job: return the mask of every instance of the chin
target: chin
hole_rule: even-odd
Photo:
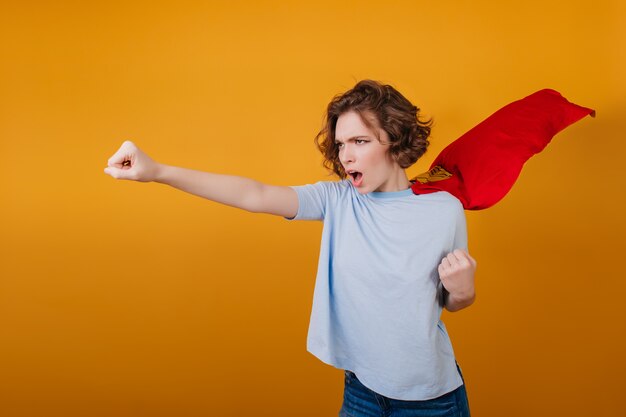
[[[355,188],[359,194],[364,195],[374,191],[371,187],[365,186],[361,187],[355,187]]]

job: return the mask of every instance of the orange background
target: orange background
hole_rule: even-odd
[[[624,1],[495,2],[482,0],[470,2],[301,2],[7,2],[0,3],[0,131],[2,203],[0,207],[0,415],[8,417],[89,416],[336,416],[341,405],[343,374],[307,353],[305,345],[322,223],[298,222],[233,209],[160,185],[115,180],[102,172],[108,158],[129,138],[159,163],[244,176],[279,185],[296,185],[328,179],[313,141],[329,99],[364,77],[391,83],[435,120],[431,149],[407,174],[421,174],[444,146],[505,104],[545,87],[557,89],[573,102],[597,109],[597,119],[585,118],[558,135],[545,151],[529,161],[512,192],[493,209],[467,213],[471,252],[478,262],[476,303],[468,309],[443,315],[466,380],[472,416],[614,416],[621,413],[626,359],[624,298],[625,198],[623,167],[626,93],[625,10]]]

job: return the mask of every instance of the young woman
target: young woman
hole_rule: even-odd
[[[391,86],[364,79],[350,90],[334,98],[328,106],[325,125],[315,138],[326,164],[340,179],[293,187],[272,186],[246,178],[209,173],[160,164],[151,159],[131,142],[127,140],[109,160],[104,172],[118,179],[160,182],[213,201],[254,212],[274,214],[293,220],[322,220],[324,225],[307,346],[309,351],[323,361],[345,371],[344,401],[339,416],[470,416],[464,381],[445,327],[440,318],[442,310],[456,311],[473,304],[475,260],[467,253],[467,235],[463,208],[460,201],[445,191],[415,196],[405,171],[427,150],[430,122],[420,121],[417,108]]]

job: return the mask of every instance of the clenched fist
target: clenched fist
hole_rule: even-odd
[[[143,152],[131,141],[125,141],[118,150],[108,161],[108,167],[104,169],[105,173],[117,179],[134,180],[134,181],[147,182],[154,181],[158,176],[160,165]]]
[[[451,299],[454,303],[465,306],[471,304],[475,295],[474,284],[474,277],[476,266],[476,261],[465,251],[460,249],[456,249],[444,257],[438,267],[439,276],[444,287],[449,293],[448,299]]]

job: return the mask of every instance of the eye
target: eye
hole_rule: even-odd
[[[360,139],[356,139],[355,142],[356,144],[367,143],[367,141],[365,140]]]
[[[335,145],[340,149],[342,148],[344,144],[340,142],[336,142]]]

